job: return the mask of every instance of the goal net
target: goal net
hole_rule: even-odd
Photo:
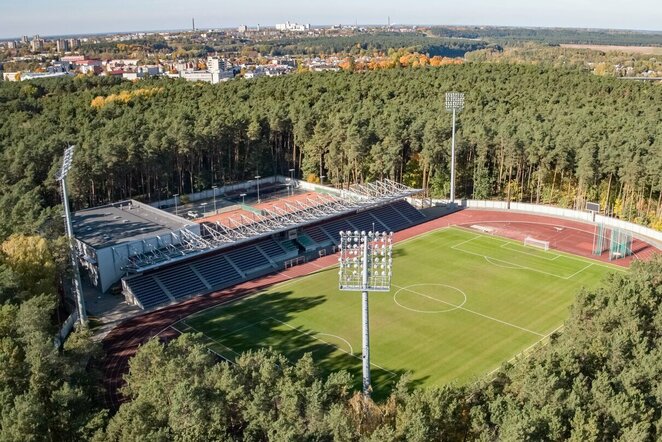
[[[524,239],[523,244],[526,246],[533,247],[544,250],[545,251],[549,250],[549,241],[545,241],[537,239],[528,236]]]

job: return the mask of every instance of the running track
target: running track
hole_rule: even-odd
[[[171,326],[178,321],[203,309],[229,302],[264,289],[269,286],[301,276],[306,275],[336,264],[337,260],[336,255],[329,255],[310,262],[220,291],[193,298],[130,318],[113,329],[103,340],[103,348],[106,355],[102,364],[104,386],[106,390],[106,404],[112,411],[116,411],[123,400],[119,390],[123,384],[123,376],[128,370],[129,359],[134,355],[141,344],[156,336],[168,340],[179,334]],[[474,225],[485,225],[494,228],[497,235],[520,240],[528,235],[540,239],[549,241],[552,248],[587,257],[597,258],[591,255],[593,232],[593,225],[552,217],[500,211],[466,209],[395,233],[393,241],[397,242],[436,229],[453,225],[469,226]],[[638,259],[647,259],[660,250],[636,239],[632,245]],[[630,257],[616,261],[620,265],[628,267],[633,258]],[[599,260],[608,261],[604,255]]]

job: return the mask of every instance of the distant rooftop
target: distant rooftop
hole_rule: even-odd
[[[96,249],[113,246],[123,243],[137,241],[159,235],[163,235],[183,228],[191,224],[187,220],[133,200],[128,200],[104,206],[82,210],[75,213],[72,222],[75,237]]]

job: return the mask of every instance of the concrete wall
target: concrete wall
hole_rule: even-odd
[[[73,329],[75,324],[78,319],[78,312],[74,312],[70,314],[62,325],[58,333],[54,339],[54,345],[56,349],[60,349],[66,340],[66,339]]]

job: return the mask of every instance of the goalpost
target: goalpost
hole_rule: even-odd
[[[538,248],[548,252],[549,249],[549,241],[545,241],[533,238],[529,236],[528,236],[524,239],[523,243],[525,247],[526,246]]]

